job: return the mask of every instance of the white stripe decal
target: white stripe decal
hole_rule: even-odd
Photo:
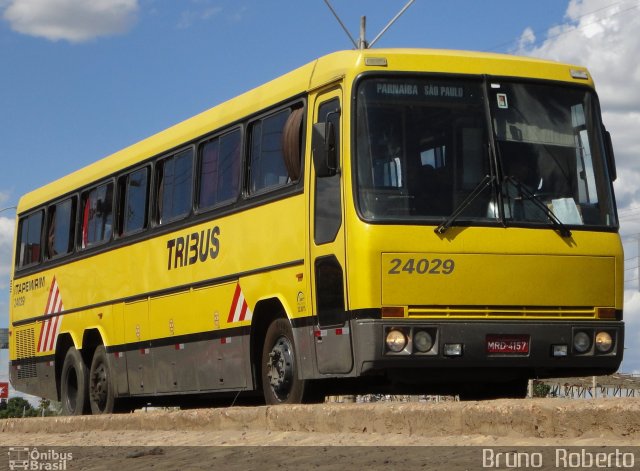
[[[60,331],[62,320],[60,315],[48,318],[42,323],[37,351],[40,352],[50,351],[54,349],[57,342],[57,337]],[[44,315],[57,314],[61,313],[64,309],[61,295],[56,278],[54,276],[51,286],[45,310]]]
[[[230,310],[228,318],[228,323],[234,323],[252,319],[252,311],[249,309],[248,304],[241,289],[239,284],[238,284],[234,293],[234,296]]]

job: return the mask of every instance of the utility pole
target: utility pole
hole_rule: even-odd
[[[346,27],[328,0],[323,0],[340,25],[354,46],[355,49],[362,50],[372,47],[382,36],[415,1],[416,0],[409,0],[405,6],[400,11],[380,32],[370,43],[366,39],[366,17],[362,15],[360,25],[360,32],[358,41],[355,40]]]

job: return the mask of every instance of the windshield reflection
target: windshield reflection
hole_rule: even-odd
[[[472,223],[476,222],[536,225],[560,222],[572,226],[616,226],[610,183],[605,167],[594,99],[589,89],[551,85],[456,79],[407,79],[371,78],[360,82],[357,90],[356,165],[358,208],[363,218],[374,221],[426,219],[450,223]],[[493,176],[491,189],[469,197],[488,176]],[[495,160],[491,151],[491,137],[495,143]]]

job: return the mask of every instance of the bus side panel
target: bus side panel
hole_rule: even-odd
[[[112,371],[114,372],[114,380],[117,396],[128,396],[130,392],[127,368],[127,362],[126,355],[112,352],[108,356]],[[124,303],[120,303],[112,307],[113,323],[112,340],[111,344],[115,344],[119,345],[124,343]]]
[[[200,324],[197,331],[204,332],[213,330],[213,339],[198,342],[198,360],[195,365],[199,389],[203,391],[232,388],[246,388],[252,386],[251,371],[249,360],[249,336],[244,334],[244,328],[221,332],[221,326],[227,321],[230,311],[234,308],[233,303],[234,296],[238,283],[231,282],[215,286],[197,289],[193,290],[190,308],[192,315]]]
[[[150,335],[148,326],[149,322],[148,315],[148,303],[147,298],[139,301],[125,303],[124,307],[125,331],[124,337],[125,341],[129,345],[125,355],[130,395],[147,394],[153,394],[155,391],[155,384],[153,372],[153,361],[150,351],[149,345]]]
[[[243,336],[240,329],[220,331],[221,316],[226,321],[237,283],[233,282],[154,298],[150,302],[150,321],[154,338],[152,352],[157,393],[179,393],[237,388],[246,388],[250,376],[244,366],[246,346],[249,336]]]
[[[15,339],[11,344],[13,350],[9,369],[11,385],[17,390],[37,396],[57,400],[57,395],[53,357],[39,358],[35,356],[37,337],[40,327],[40,323],[36,323],[14,329],[12,335]]]

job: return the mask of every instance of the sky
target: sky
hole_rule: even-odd
[[[322,0],[0,0],[0,328],[8,325],[8,292],[15,211],[11,209],[23,194],[325,54],[353,46]],[[527,55],[588,66],[597,85],[605,124],[613,139],[619,175],[615,187],[625,254],[625,320],[627,327],[626,350],[621,372],[640,373],[640,305],[638,249],[640,234],[640,77],[640,0],[417,0],[375,46],[462,49]],[[367,17],[367,38],[371,40],[405,4],[407,0],[329,0],[355,38],[358,34],[361,15]],[[0,351],[0,381],[7,380],[7,351]]]

